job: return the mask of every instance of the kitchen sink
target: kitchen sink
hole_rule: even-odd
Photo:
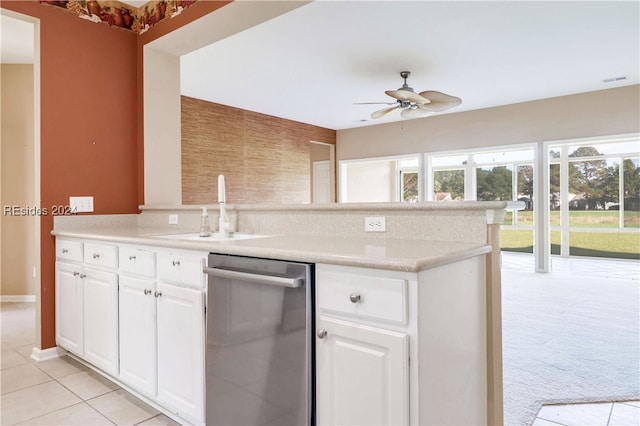
[[[238,233],[231,233],[227,236],[224,236],[217,233],[213,233],[207,237],[202,237],[197,233],[181,233],[177,234],[163,234],[149,235],[149,237],[174,240],[191,241],[228,241],[252,239],[259,238],[264,238],[268,236],[262,235]]]

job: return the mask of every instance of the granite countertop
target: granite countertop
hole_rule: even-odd
[[[418,272],[491,252],[490,244],[439,241],[368,238],[350,238],[307,236],[275,236],[238,240],[212,241],[189,241],[164,238],[159,236],[167,231],[133,227],[122,228],[66,231],[52,230],[52,236],[96,240],[106,242],[152,246],[159,247],[278,259],[315,263],[320,263],[409,272]]]

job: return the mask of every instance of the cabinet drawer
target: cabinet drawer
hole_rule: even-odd
[[[153,277],[155,273],[155,256],[153,252],[140,249],[125,247],[120,247],[119,252],[119,263],[120,272],[138,275],[148,277]]]
[[[109,245],[89,243],[84,243],[84,264],[99,266],[109,268],[117,268],[118,257],[117,256],[117,247],[113,245]]]
[[[317,285],[318,301],[320,309],[327,312],[334,312],[369,319],[402,324],[406,324],[407,318],[407,281],[403,279],[320,270],[317,277]]]
[[[83,259],[82,242],[78,241],[73,241],[60,239],[56,239],[56,257],[59,259],[63,259],[73,261],[82,262]]]
[[[163,253],[159,253],[157,260],[158,279],[165,281],[181,284],[195,288],[203,288],[203,276],[204,258],[197,256],[190,256],[181,254]]]

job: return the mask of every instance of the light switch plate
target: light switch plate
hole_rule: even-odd
[[[73,196],[69,198],[69,207],[72,213],[90,212],[94,212],[93,197],[91,196]]]

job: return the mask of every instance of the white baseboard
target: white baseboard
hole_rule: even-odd
[[[31,359],[35,360],[36,362],[40,362],[49,360],[57,358],[64,356],[67,352],[63,349],[59,347],[55,347],[46,349],[45,350],[35,347],[32,350]]]
[[[0,302],[35,302],[36,298],[35,299],[35,295],[0,295]]]

